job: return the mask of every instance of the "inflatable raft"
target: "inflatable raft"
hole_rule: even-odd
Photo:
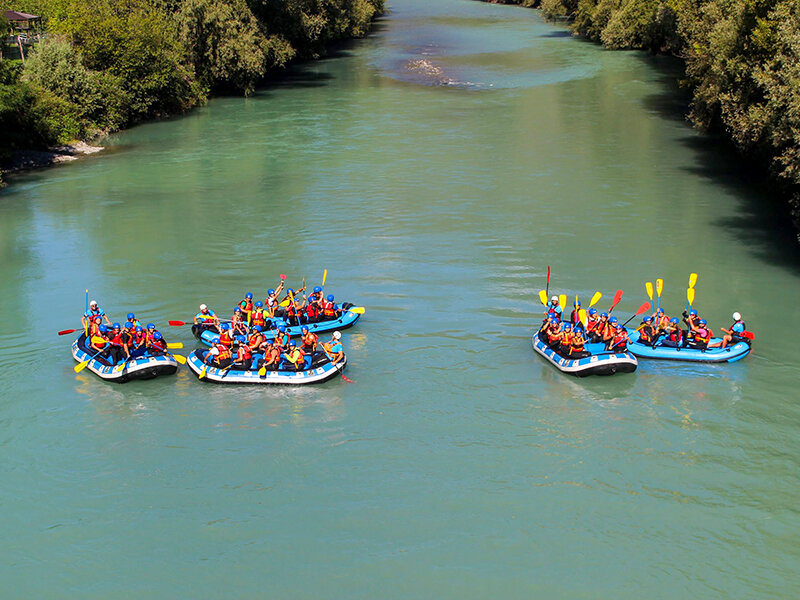
[[[735,362],[742,359],[750,353],[751,347],[749,343],[741,341],[729,346],[724,349],[718,348],[711,348],[704,351],[690,348],[675,348],[662,346],[657,342],[655,347],[639,343],[639,332],[629,329],[629,337],[631,341],[628,345],[629,351],[638,357],[652,359],[670,360],[709,363]],[[720,338],[712,338],[712,343],[720,342]]]
[[[153,356],[145,355],[129,360],[122,364],[122,368],[118,365],[114,365],[109,358],[98,356],[94,358],[96,352],[86,346],[86,336],[82,335],[72,343],[72,354],[75,360],[80,363],[89,360],[86,368],[90,370],[104,380],[122,383],[136,379],[149,379],[164,375],[175,374],[178,368],[178,363],[175,358],[168,354]]]
[[[286,326],[286,333],[293,337],[301,335],[301,327],[307,326],[310,332],[318,334],[329,331],[345,329],[354,325],[359,319],[361,315],[357,313],[347,310],[355,305],[346,302],[342,306],[342,315],[336,319],[314,323],[310,323],[298,326],[289,326],[288,321],[284,318],[279,317],[272,319],[273,327]],[[192,330],[194,334],[200,341],[208,346],[213,346],[212,340],[220,335],[216,331],[200,328],[193,325]],[[275,328],[263,332],[266,339],[274,339],[275,335]]]
[[[623,353],[607,351],[603,344],[586,344],[585,349],[591,352],[591,356],[579,359],[565,358],[547,346],[536,331],[533,336],[532,341],[534,350],[541,355],[559,370],[565,373],[580,377],[592,375],[612,375],[618,373],[627,373],[635,371],[638,365],[636,357],[630,352]]]
[[[340,375],[346,366],[347,360],[346,356],[338,365],[334,365],[323,353],[318,353],[308,369],[300,371],[290,370],[267,370],[263,377],[258,374],[258,360],[262,358],[262,354],[254,354],[252,362],[253,367],[249,370],[222,369],[208,366],[206,372],[201,381],[208,381],[218,383],[241,384],[268,384],[301,385],[319,383]],[[205,365],[203,361],[203,356],[208,350],[200,348],[191,353],[187,358],[187,365],[198,378]]]

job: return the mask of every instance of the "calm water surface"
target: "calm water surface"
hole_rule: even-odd
[[[688,598],[796,597],[800,553],[798,364],[785,332],[798,329],[798,266],[791,249],[766,231],[759,184],[744,180],[737,164],[683,122],[674,63],[613,51],[572,39],[532,11],[460,0],[395,0],[374,35],[330,59],[298,69],[287,80],[248,99],[221,98],[183,118],[139,127],[108,140],[109,152],[74,164],[18,178],[0,197],[0,505],[3,509],[0,568],[2,598]],[[329,291],[367,307],[365,318],[345,336],[353,385],[337,380],[309,389],[252,389],[202,385],[183,368],[176,377],[119,386],[104,383],[87,371],[76,376],[62,329],[76,325],[86,289],[117,319],[131,310],[145,320],[189,319],[201,301],[227,313],[246,290],[262,294],[282,273],[317,284],[326,268]],[[697,305],[717,328],[739,309],[759,337],[752,357],[731,366],[643,364],[632,376],[569,380],[534,355],[528,344],[548,263],[553,266],[552,290],[582,296],[626,290],[619,314],[631,314],[645,298],[643,281],[664,278],[667,311],[682,311],[688,272],[698,272]],[[191,345],[189,331],[165,328],[172,339]]]

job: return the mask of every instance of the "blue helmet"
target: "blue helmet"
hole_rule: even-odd
[[[161,333],[157,331],[153,334],[153,338],[156,340],[161,340],[163,337]]]
[[[700,319],[699,322],[700,325],[706,325],[707,323],[706,319]]]
[[[230,329],[230,324],[228,323],[223,323],[219,326],[222,330],[226,330]]]
[[[259,308],[263,307],[263,303],[262,301],[258,301],[255,303],[255,307],[258,308]]]
[[[132,321],[135,320],[135,316],[134,313],[128,313],[127,315],[127,319],[128,321]]]
[[[572,324],[570,323],[565,323],[564,325],[564,329],[567,330],[571,330],[572,328]]]
[[[147,329],[155,329],[155,325],[152,323],[148,323],[147,325]]]
[[[120,329],[120,327],[121,327],[119,322],[114,322],[112,326],[113,329]]]
[[[129,322],[126,322],[124,326],[124,328],[128,329],[132,329],[133,327],[133,323]]]
[[[601,318],[603,317],[608,318],[608,316],[609,316],[607,312],[604,312],[600,314]]]
[[[581,306],[581,302],[580,301],[576,301],[575,304],[576,308],[578,306]]]
[[[317,293],[322,291],[322,288],[319,286],[315,286],[313,289],[313,293]]]
[[[616,324],[614,329],[621,330],[623,329],[623,325],[621,324]]]
[[[334,300],[334,296],[333,294],[329,294],[327,297],[327,300],[332,302]]]
[[[278,327],[278,331],[282,333],[284,333],[286,331],[286,327],[282,325]]]
[[[648,316],[647,316],[643,318],[643,322],[646,323],[651,323],[652,321],[652,317]]]
[[[275,292],[275,290],[273,289],[269,289],[267,292],[268,295],[273,295]]]
[[[108,328],[106,325],[102,324],[99,327],[99,331],[103,333],[104,333],[108,332]]]
[[[658,314],[664,314],[664,309],[659,307],[656,312]]]
[[[220,344],[221,342],[221,341],[220,337],[215,337],[212,339],[212,343],[215,344]]]
[[[245,298],[249,300],[253,298],[253,294],[250,292],[249,292],[245,294]]]
[[[618,322],[618,319],[616,317],[612,317],[609,319],[609,323],[614,324]]]
[[[252,327],[253,330],[259,332],[259,333],[263,331],[263,329],[260,325],[256,325]]]
[[[690,316],[696,316],[698,314],[697,311],[698,310],[692,309],[689,312]]]
[[[674,317],[670,319],[670,323],[673,324],[677,324],[679,323],[679,319],[676,317]]]
[[[295,291],[291,288],[288,288],[287,291],[287,293],[289,293],[293,294],[294,292]]]
[[[246,342],[246,337],[242,335],[237,335],[236,337],[235,335],[235,340],[239,342]]]
[[[597,314],[597,310],[593,308],[590,308],[588,311],[588,315],[593,316]]]
[[[305,326],[305,325],[301,327],[301,332],[308,332],[309,330],[308,326]]]
[[[291,347],[296,347],[296,342],[294,340],[290,340],[288,343],[288,346]]]
[[[234,310],[234,313],[241,312],[241,308],[238,306],[236,306]]]
[[[137,325],[139,326],[136,326],[136,331],[139,332],[143,331],[143,329],[141,325]]]

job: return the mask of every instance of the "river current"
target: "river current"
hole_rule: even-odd
[[[798,589],[800,371],[789,333],[798,329],[798,263],[775,223],[765,187],[714,141],[692,130],[683,117],[686,99],[675,85],[679,64],[633,52],[612,52],[575,39],[531,10],[460,0],[394,0],[372,36],[301,67],[249,98],[220,98],[181,118],[143,125],[104,140],[107,152],[65,166],[18,177],[0,195],[0,498],[3,514],[0,573],[2,598],[689,598],[792,598]],[[78,323],[86,289],[118,321],[130,310],[191,349],[190,332],[165,326],[168,319],[190,320],[201,301],[226,314],[247,290],[261,296],[285,272],[291,284],[319,284],[327,268],[326,291],[367,308],[362,320],[344,336],[352,385],[337,379],[316,387],[259,389],[202,384],[183,367],[175,377],[113,386],[87,371],[75,376],[67,338],[55,333]],[[737,364],[717,366],[641,362],[636,374],[580,380],[561,375],[532,352],[530,341],[548,265],[552,267],[551,291],[587,299],[599,289],[605,309],[617,288],[626,293],[616,312],[627,319],[646,298],[644,282],[664,278],[663,306],[673,315],[684,309],[688,274],[698,272],[696,305],[717,330],[738,309],[757,336],[752,355]]]

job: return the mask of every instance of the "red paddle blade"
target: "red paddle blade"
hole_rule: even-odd
[[[286,280],[287,276],[285,274],[281,274],[280,277],[281,280],[284,281]]]
[[[642,304],[635,314],[634,316],[638,316],[646,312],[649,312],[651,308],[651,304],[648,300],[646,302]]]
[[[76,329],[69,329],[67,330],[63,330],[58,332],[58,335],[65,335],[79,331]]]
[[[740,336],[746,339],[753,340],[755,339],[755,336],[753,332],[747,331],[745,331],[740,334]]]
[[[187,324],[186,322],[175,320],[171,320],[167,323],[171,326],[183,326]]]
[[[549,282],[551,274],[551,268],[548,264],[547,277],[547,282],[549,285]]]
[[[623,295],[623,291],[622,290],[618,290],[615,294],[611,307],[609,310],[613,309],[620,301],[621,300]]]
[[[342,377],[345,382],[350,383],[355,383],[355,382],[343,374],[342,373]]]

